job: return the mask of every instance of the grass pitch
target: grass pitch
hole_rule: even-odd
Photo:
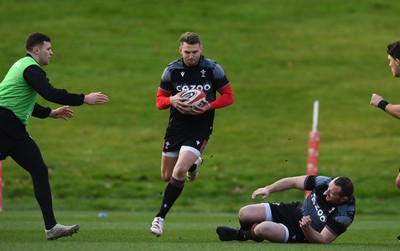
[[[383,216],[357,216],[350,229],[330,245],[302,244],[278,244],[265,242],[261,243],[251,242],[220,242],[215,232],[216,226],[220,225],[237,226],[236,215],[223,213],[196,213],[176,214],[172,212],[165,221],[164,234],[158,238],[149,233],[149,227],[154,214],[120,211],[109,211],[107,217],[98,217],[98,211],[62,211],[57,214],[59,222],[65,224],[80,224],[80,231],[72,237],[67,237],[52,241],[45,240],[42,220],[39,211],[5,211],[0,214],[1,227],[0,232],[0,249],[9,251],[18,250],[55,250],[59,251],[68,250],[153,250],[230,250],[336,250],[399,250],[400,244],[396,238],[400,231],[396,222],[400,221],[400,216],[393,217]]]
[[[96,210],[100,208],[137,211],[156,210],[160,202],[159,194],[166,186],[160,180],[160,160],[162,141],[168,119],[168,111],[158,111],[155,106],[155,98],[161,74],[167,63],[179,57],[178,38],[181,33],[190,30],[198,32],[202,37],[205,55],[216,60],[225,70],[235,92],[235,103],[230,107],[217,111],[214,132],[204,153],[205,161],[198,181],[186,188],[176,207],[194,206],[225,212],[246,203],[252,191],[282,177],[300,175],[306,172],[308,133],[311,128],[313,100],[320,100],[319,127],[320,135],[319,174],[332,176],[343,175],[350,176],[355,184],[358,213],[398,213],[399,190],[393,184],[399,168],[398,145],[400,141],[399,122],[368,104],[371,94],[377,92],[390,102],[398,100],[399,80],[394,78],[387,66],[386,45],[400,38],[393,24],[398,22],[399,1],[387,0],[344,1],[336,0],[307,0],[201,1],[173,0],[169,1],[143,0],[128,1],[124,0],[17,1],[3,0],[0,4],[0,21],[5,28],[0,30],[1,38],[0,79],[14,62],[25,54],[23,47],[27,34],[36,30],[51,35],[54,54],[50,65],[44,68],[53,85],[74,92],[102,91],[110,96],[108,105],[74,107],[75,115],[70,121],[32,119],[27,129],[39,146],[48,167],[55,203],[62,203],[65,209]],[[30,176],[9,157],[4,162],[4,196],[6,206],[33,196]],[[272,200],[290,201],[301,196],[298,192],[278,193]],[[45,106],[58,107],[40,98],[38,102]]]
[[[377,92],[391,102],[399,102],[399,79],[394,79],[387,65],[386,44],[400,39],[396,26],[399,16],[400,2],[391,0],[342,1],[338,0],[259,0],[249,1],[131,0],[73,0],[65,1],[53,0],[21,1],[1,0],[0,5],[1,38],[0,79],[15,61],[24,55],[24,40],[27,34],[34,31],[46,32],[52,37],[54,53],[51,64],[45,69],[53,85],[75,92],[101,91],[109,95],[110,103],[99,107],[87,106],[74,108],[75,118],[69,121],[32,119],[27,129],[40,147],[49,169],[56,214],[62,224],[80,223],[82,229],[76,236],[52,242],[44,240],[43,224],[32,194],[30,175],[10,159],[4,160],[4,212],[0,214],[0,250],[270,250],[398,250],[399,216],[363,216],[376,214],[399,215],[399,191],[393,184],[399,165],[399,122],[368,104],[371,94]],[[161,74],[166,64],[178,57],[178,36],[188,30],[197,31],[202,37],[206,56],[214,59],[224,67],[235,93],[235,104],[217,113],[214,133],[204,154],[205,163],[196,182],[187,186],[168,217],[164,236],[156,238],[148,233],[149,225],[160,204],[165,183],[161,182],[159,171],[162,139],[169,112],[156,110],[154,101]],[[355,182],[358,214],[350,230],[331,245],[284,245],[265,243],[220,243],[214,232],[216,225],[236,222],[235,212],[241,205],[250,203],[249,196],[253,190],[283,177],[306,173],[308,132],[311,128],[313,100],[320,100],[320,136],[319,174],[324,175],[347,175]],[[303,197],[303,192],[288,191],[271,195],[270,201],[289,201]],[[108,218],[97,218],[99,210],[108,210]],[[58,107],[39,98],[41,105]],[[191,211],[191,215],[180,214]]]

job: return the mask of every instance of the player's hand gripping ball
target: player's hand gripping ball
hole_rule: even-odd
[[[205,105],[206,101],[206,95],[204,92],[204,91],[197,89],[191,89],[193,90],[189,90],[181,94],[180,98],[186,98],[188,99],[182,102],[189,105],[186,109],[187,112],[191,112],[191,111],[195,105],[201,108]]]

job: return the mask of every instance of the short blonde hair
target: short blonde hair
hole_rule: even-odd
[[[196,33],[192,32],[186,32],[182,34],[179,40],[181,45],[185,42],[185,43],[193,45],[196,44],[201,44],[200,36]]]

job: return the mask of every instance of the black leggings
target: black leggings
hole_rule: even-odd
[[[28,171],[32,178],[35,197],[41,209],[46,229],[51,229],[56,223],[52,205],[52,198],[48,174],[48,169],[42,157],[40,150],[34,140],[29,136],[22,139],[14,139],[12,140],[8,139],[11,144],[9,145],[8,154],[12,159],[27,171]],[[0,140],[7,135],[0,133]]]

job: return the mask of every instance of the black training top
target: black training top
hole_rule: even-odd
[[[59,89],[55,88],[50,84],[49,80],[46,76],[45,71],[40,67],[36,65],[31,65],[24,70],[23,76],[27,83],[41,96],[45,99],[51,102],[63,105],[79,106],[83,104],[84,94],[76,94],[70,93],[64,89]],[[38,114],[37,108],[40,108],[36,106],[32,115],[38,117],[42,117],[40,113]]]
[[[223,70],[219,64],[212,60],[207,58],[202,55],[197,65],[193,67],[187,67],[184,63],[182,59],[175,60],[168,65],[164,71],[161,78],[160,88],[165,91],[171,92],[172,96],[182,91],[193,89],[199,89],[205,92],[207,101],[212,103],[216,98],[216,91],[230,84]],[[181,114],[175,107],[171,106],[169,122],[167,130],[175,131],[184,131],[196,129],[208,130],[211,135],[215,111],[213,110],[204,113],[204,114],[196,116]]]
[[[312,228],[320,233],[325,226],[330,229],[332,233],[338,236],[347,230],[347,229],[351,224],[355,215],[355,199],[354,197],[347,202],[339,205],[331,204],[326,201],[326,191],[330,182],[334,179],[330,177],[320,176],[307,176],[305,183],[305,190],[312,190],[312,192],[306,199],[302,206],[302,216],[310,215],[312,222]]]

